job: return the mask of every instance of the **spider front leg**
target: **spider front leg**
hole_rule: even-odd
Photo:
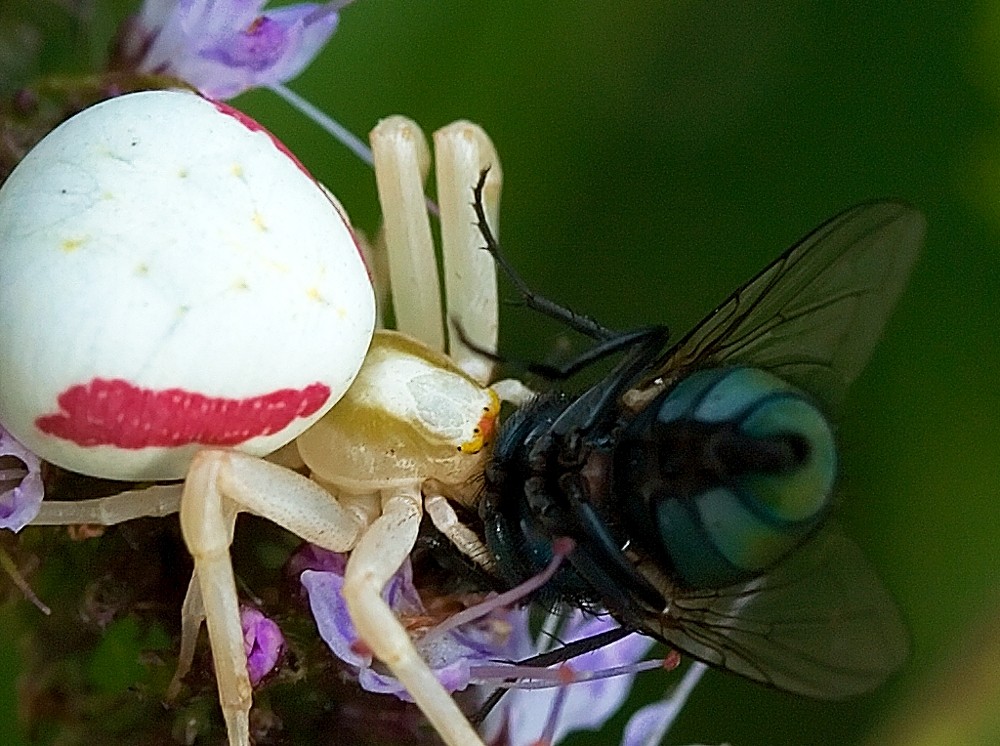
[[[502,171],[494,145],[480,127],[461,120],[434,132],[436,185],[440,217],[448,334],[445,329],[435,254],[424,187],[430,168],[430,149],[419,126],[405,117],[395,116],[382,120],[370,134],[375,163],[377,184],[384,215],[384,232],[396,329],[421,341],[433,350],[447,352],[455,363],[483,385],[492,378],[493,360],[477,351],[496,352],[499,314],[495,264],[489,255],[477,249],[480,239],[469,191],[487,166],[490,174],[482,186],[483,208],[495,230],[498,219]],[[465,344],[454,327],[453,322],[458,320],[470,344]]]

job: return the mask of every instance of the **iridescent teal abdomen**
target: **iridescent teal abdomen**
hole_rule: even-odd
[[[764,370],[742,367],[701,370],[682,380],[676,387],[657,398],[625,428],[615,458],[614,489],[636,538],[668,567],[676,581],[693,588],[718,588],[758,575],[771,567],[808,537],[827,513],[833,488],[837,460],[832,431],[826,418],[804,394]]]

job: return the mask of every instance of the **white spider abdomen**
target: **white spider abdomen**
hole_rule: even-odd
[[[374,325],[374,301],[367,274],[346,218],[288,151],[258,125],[233,110],[189,93],[161,91],[132,94],[103,102],[70,119],[47,136],[17,167],[0,192],[0,424],[45,459],[78,472],[119,479],[162,479],[182,476],[193,453],[203,446],[232,446],[253,454],[266,454],[297,436],[340,398],[361,365]]]

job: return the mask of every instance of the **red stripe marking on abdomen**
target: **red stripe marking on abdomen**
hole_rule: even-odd
[[[72,385],[58,396],[59,412],[38,417],[34,423],[42,432],[85,446],[109,445],[131,450],[149,447],[168,447],[195,444],[210,446],[234,446],[256,437],[274,433],[286,428],[296,417],[308,417],[320,409],[330,397],[330,387],[315,382],[301,389],[281,389],[262,395],[240,399],[212,397],[178,388],[156,390],[138,387],[125,380],[96,378],[85,384]]]

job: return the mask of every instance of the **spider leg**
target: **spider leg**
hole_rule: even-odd
[[[492,380],[493,358],[480,352],[495,353],[498,339],[499,303],[495,263],[491,257],[478,249],[481,238],[476,222],[477,217],[468,199],[469,187],[477,182],[483,169],[494,163],[481,190],[483,209],[495,231],[498,224],[502,174],[497,154],[491,141],[482,129],[466,121],[457,121],[434,133],[437,194],[440,205],[442,254],[448,325],[448,354],[460,367],[483,385]],[[458,332],[456,321],[463,328]]]
[[[481,739],[414,646],[410,637],[381,594],[383,588],[410,553],[416,540],[422,512],[419,487],[408,490],[401,489],[384,495],[381,515],[366,531],[352,552],[345,573],[343,595],[356,630],[375,655],[385,664],[406,688],[438,733],[448,746],[482,746]]]
[[[93,524],[108,526],[143,517],[162,517],[178,512],[182,486],[178,484],[166,485],[157,485],[143,489],[132,490],[104,497],[77,501],[61,500],[42,500],[38,514],[30,525],[70,525]]]
[[[490,571],[494,568],[495,562],[484,542],[475,532],[462,523],[452,505],[443,495],[435,494],[426,494],[424,500],[424,506],[434,526],[463,554],[485,570]]]
[[[32,520],[31,525],[77,525],[90,524],[110,526],[140,518],[152,517],[159,518],[178,513],[183,485],[179,483],[169,484],[158,484],[143,488],[134,489],[103,497],[83,500],[43,500],[36,518]],[[267,460],[290,469],[299,469],[304,465],[293,441],[266,457]]]
[[[231,746],[249,746],[249,714],[252,692],[247,669],[236,587],[229,553],[237,513],[244,510],[263,516],[311,542],[335,551],[346,551],[355,544],[372,517],[354,504],[343,504],[318,484],[296,473],[254,457],[228,450],[203,450],[193,460],[184,485],[180,508],[181,529],[194,562],[198,591],[189,589],[182,623],[186,630],[182,635],[189,645],[204,618],[208,628],[221,705]]]
[[[191,579],[182,606],[181,613],[182,625],[180,647],[178,653],[178,660],[174,675],[166,691],[165,698],[169,701],[174,699],[179,693],[182,680],[191,669],[195,655],[198,635],[201,625],[205,620],[205,612],[198,580],[197,571],[193,571]]]
[[[467,346],[453,328],[448,330],[447,345],[436,261],[424,187],[430,164],[430,151],[422,130],[411,120],[397,116],[382,120],[371,133],[377,184],[384,217],[384,235],[396,328],[439,351],[446,351],[459,366],[483,385],[492,377],[492,359],[479,354],[479,348],[496,351],[499,311],[494,262],[472,249],[479,239],[474,213],[467,199],[468,187],[475,182],[486,164],[499,162],[493,144],[480,127],[464,121],[451,124],[435,133],[436,176],[441,228],[445,302],[450,314],[464,321],[475,344]],[[501,172],[497,166],[481,190],[484,211],[495,225],[499,209]]]
[[[383,207],[384,235],[389,273],[389,282],[397,330],[419,339],[434,350],[445,351],[445,340],[436,259],[423,185],[430,167],[430,150],[423,133],[417,125],[404,117],[392,116],[379,122],[370,134],[379,199]]]

